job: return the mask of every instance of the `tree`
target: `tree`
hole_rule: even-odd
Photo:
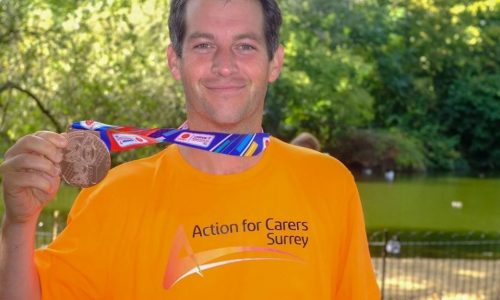
[[[314,133],[320,139],[326,150],[330,150],[338,134],[346,129],[366,126],[373,117],[373,98],[364,87],[372,71],[372,66],[361,56],[354,53],[349,48],[334,44],[330,30],[334,25],[336,18],[335,12],[322,10],[308,2],[298,2],[292,1],[283,3],[284,9],[288,9],[284,15],[284,26],[282,34],[285,46],[286,60],[285,66],[280,79],[270,90],[266,114],[267,128],[288,140],[299,131],[305,130]]]
[[[73,121],[84,119],[95,119],[106,123],[155,127],[176,127],[184,118],[181,91],[170,76],[166,67],[165,50],[168,43],[167,18],[168,2],[159,0],[100,2],[87,2],[59,5],[58,1],[25,1],[2,1],[1,23],[4,30],[0,33],[2,48],[10,50],[0,52],[0,106],[2,118],[0,132],[5,141],[1,146],[3,150],[20,136],[41,129],[62,130]]]

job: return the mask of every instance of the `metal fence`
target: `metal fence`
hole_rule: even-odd
[[[383,299],[441,299],[468,300],[485,299],[500,300],[500,234],[488,234],[471,232],[462,234],[438,232],[399,232],[377,231],[369,234],[370,251]]]

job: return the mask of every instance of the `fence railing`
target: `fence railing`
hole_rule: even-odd
[[[377,231],[369,234],[370,251],[383,299],[453,299],[460,300],[491,299],[495,300],[500,299],[500,234],[485,234],[472,232],[459,234],[455,233],[431,232],[399,232]]]

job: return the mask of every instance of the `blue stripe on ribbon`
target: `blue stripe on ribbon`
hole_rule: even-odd
[[[240,142],[244,136],[244,135],[237,134],[239,135],[234,134],[233,137],[235,138],[231,139],[231,144],[226,147],[222,153],[231,155],[235,155],[239,156],[239,153],[241,152],[238,152],[237,147],[239,146]]]
[[[248,133],[240,143],[236,149],[239,153],[243,152],[249,143],[251,139],[252,135],[249,134]]]
[[[214,150],[214,152],[219,153],[226,147],[230,144],[230,140],[229,139],[225,141],[219,146]]]
[[[172,135],[182,132],[185,132],[182,130],[168,129],[166,130],[162,130],[161,135],[162,136],[166,138]]]
[[[105,131],[99,131],[99,134],[102,141],[104,142],[108,149],[108,151],[111,151],[111,143]]]

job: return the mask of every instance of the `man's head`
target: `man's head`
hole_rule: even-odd
[[[261,130],[263,108],[268,85],[278,78],[283,64],[284,50],[282,45],[278,45],[270,58],[268,42],[266,32],[266,17],[261,2],[257,0],[191,0],[183,2],[182,38],[177,40],[177,46],[173,42],[167,49],[168,64],[174,78],[182,82],[186,99],[187,118],[191,128],[198,130],[209,130],[235,132],[253,132]],[[177,5],[180,0],[174,0],[173,6]],[[181,51],[180,56],[176,51]]]
[[[279,45],[279,32],[282,21],[281,12],[278,5],[275,0],[259,0],[260,4],[261,4],[264,17],[264,31],[269,59],[272,59],[275,52]],[[182,47],[186,32],[186,5],[189,0],[171,0],[170,14],[168,23],[171,42],[177,56],[182,57]],[[253,2],[258,0],[249,0]],[[225,0],[229,2],[230,0]]]
[[[294,145],[297,145],[303,147],[312,149],[318,151],[320,151],[321,147],[319,142],[317,138],[313,135],[307,132],[303,132],[295,137],[290,143]]]

